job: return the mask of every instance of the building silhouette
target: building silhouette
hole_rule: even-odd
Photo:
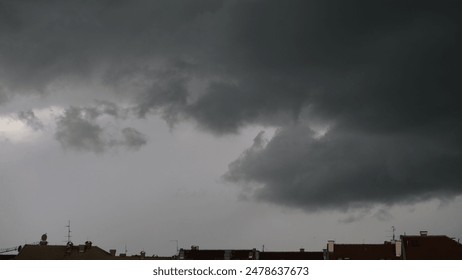
[[[143,250],[139,254],[128,256],[125,252],[118,255],[114,249],[106,251],[99,247],[93,245],[91,241],[87,241],[83,244],[75,245],[70,241],[65,245],[49,245],[46,234],[42,235],[42,240],[36,243],[0,250],[0,260],[157,260],[161,259],[192,260],[462,260],[462,245],[454,239],[444,235],[428,235],[428,231],[421,231],[419,235],[401,235],[399,240],[386,241],[380,244],[338,244],[332,240],[327,242],[326,248],[319,251],[307,251],[303,248],[297,251],[262,251],[255,249],[201,249],[197,246],[191,246],[191,249],[180,249],[177,255],[162,257],[156,255],[148,256]],[[8,254],[2,254],[10,252],[14,249],[18,251],[18,255]]]

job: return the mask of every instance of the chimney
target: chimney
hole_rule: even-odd
[[[141,251],[140,254],[142,259],[143,258],[144,259],[146,254],[145,251]]]
[[[304,248],[300,248],[300,252],[303,252],[301,253],[305,252],[305,249]]]
[[[68,243],[67,241],[66,248],[66,252],[67,254],[71,254],[73,249],[73,244],[70,240]]]
[[[194,251],[199,250],[199,246],[195,245],[193,245],[192,247],[191,245],[191,250]]]
[[[46,233],[42,235],[41,240],[39,243],[39,245],[40,245],[44,246],[48,244],[47,239],[47,235]]]
[[[327,248],[329,253],[333,253],[334,251],[334,245],[335,241],[333,240],[329,240],[327,246]]]
[[[402,242],[401,240],[397,240],[395,243],[395,251],[396,257],[401,257],[402,253]]]
[[[428,231],[420,231],[420,236],[423,236],[424,237],[428,235]]]
[[[110,249],[110,252],[111,256],[116,256],[116,249]]]
[[[252,251],[249,252],[249,259],[258,260],[259,258],[259,251],[255,248],[253,248]]]

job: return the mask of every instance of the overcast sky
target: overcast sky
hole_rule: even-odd
[[[174,255],[177,239],[181,248],[196,245],[210,249],[264,248],[268,250],[321,250],[330,238],[341,243],[389,241],[394,225],[398,234],[418,234],[419,229],[462,239],[462,123],[461,96],[462,2],[457,0],[427,1],[311,0],[273,1],[269,0],[227,1],[212,0],[178,1],[18,1],[0,0],[0,249],[37,241],[47,232],[50,244],[65,244],[69,219],[75,244],[91,240],[103,249],[162,255]]]

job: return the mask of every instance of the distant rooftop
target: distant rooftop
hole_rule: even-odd
[[[18,254],[15,259],[20,260],[96,260],[113,259],[110,253],[96,246],[92,246],[90,242],[85,245],[81,245],[75,246],[73,244],[65,245],[25,245]]]
[[[400,236],[403,243],[404,253],[406,259],[423,260],[436,260],[440,259],[445,260],[462,260],[462,244],[453,239],[443,235],[422,235],[405,236]]]

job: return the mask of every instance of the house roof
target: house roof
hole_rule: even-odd
[[[323,260],[324,256],[322,251],[318,252],[298,251],[267,251],[263,252],[259,252],[259,259],[262,260]]]
[[[5,254],[0,254],[0,260],[10,260],[15,258],[16,256],[17,255]]]
[[[116,260],[175,260],[176,258],[176,256],[161,256],[153,255],[149,256],[145,255],[144,256],[140,254],[141,255],[133,255],[129,256],[124,254],[120,254],[120,255],[115,257]]]
[[[226,259],[235,260],[244,260],[255,259],[255,253],[258,251],[252,250],[194,250],[188,250],[180,249],[180,259],[193,260],[222,260]]]
[[[241,250],[184,250],[183,248],[180,252],[180,258],[188,260],[222,260],[226,259],[235,260],[247,260],[251,259],[270,260],[323,260],[323,252],[312,252],[290,251],[273,251],[261,252],[257,250],[253,249]]]
[[[389,243],[382,244],[334,244],[334,252],[329,252],[329,259],[340,259],[363,260],[369,260],[392,259],[400,259],[400,257],[396,257],[395,244]]]
[[[114,258],[111,254],[100,248],[96,246],[86,247],[83,251],[77,246],[55,245],[25,245],[16,257],[15,259],[20,260],[97,260],[112,259]]]
[[[401,240],[403,241],[404,254],[406,259],[417,260],[462,260],[462,245],[456,241],[448,237],[443,235],[439,235],[425,236],[420,235],[418,236],[401,236]]]

